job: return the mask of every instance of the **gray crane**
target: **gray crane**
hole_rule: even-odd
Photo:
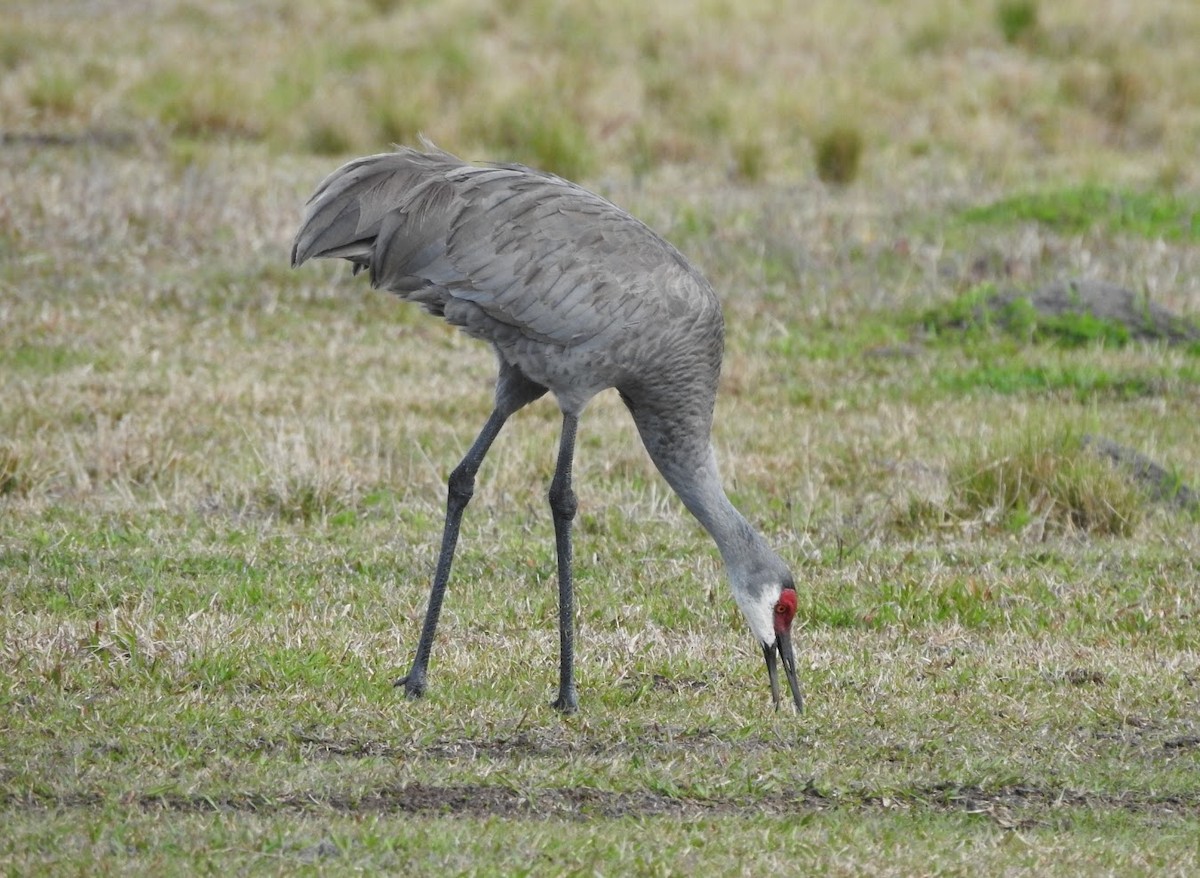
[[[390,291],[493,346],[499,364],[493,411],[465,456],[450,475],[443,537],[423,627],[411,671],[396,683],[412,698],[424,694],[429,660],[464,510],[472,496],[477,470],[509,416],[551,391],[562,413],[562,432],[549,497],[556,539],[559,600],[560,676],[555,707],[566,714],[578,710],[573,665],[574,611],[571,526],[578,506],[571,479],[578,420],[588,401],[603,389],[615,388],[631,414],[648,453],[664,478],[715,541],[726,567],[736,602],[763,650],[775,709],[781,704],[776,658],[781,659],[796,711],[803,710],[790,631],[797,604],[794,581],[786,565],[728,499],[721,482],[710,436],[723,349],[724,326],[720,305],[709,283],[676,249],[635,218],[599,196],[559,177],[514,164],[471,165],[425,142],[423,151],[407,148],[350,161],[326,178],[310,198],[290,256],[294,268],[313,258],[343,258],[352,263],[354,274],[366,269],[372,286]]]

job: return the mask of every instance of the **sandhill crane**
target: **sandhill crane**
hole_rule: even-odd
[[[293,268],[312,258],[342,258],[368,273],[371,285],[392,292],[493,346],[499,364],[493,412],[450,478],[442,542],[420,639],[410,673],[396,682],[412,698],[424,694],[428,664],[464,510],[472,496],[476,474],[490,446],[511,414],[551,391],[562,413],[562,432],[549,497],[556,537],[561,668],[555,707],[566,714],[578,709],[573,667],[574,612],[571,527],[578,503],[572,485],[572,465],[578,420],[590,398],[614,387],[630,412],[649,455],[670,486],[713,538],[725,564],[736,602],[763,650],[775,709],[782,703],[775,659],[781,659],[796,711],[803,710],[790,634],[797,603],[793,578],[784,562],[729,501],[722,486],[710,438],[723,347],[724,323],[719,303],[707,280],[672,246],[639,221],[600,196],[558,177],[513,164],[471,165],[426,143],[423,151],[406,148],[349,162],[324,179],[310,199],[290,256]]]

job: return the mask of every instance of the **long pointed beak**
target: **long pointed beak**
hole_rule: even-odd
[[[781,659],[794,705],[797,713],[803,713],[803,700],[799,687],[795,664],[795,659],[789,632],[777,635],[775,644],[762,646],[768,673],[774,707],[778,710],[783,699],[780,692],[777,669],[777,656]]]

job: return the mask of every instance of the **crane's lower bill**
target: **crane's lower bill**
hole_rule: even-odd
[[[763,645],[763,652],[769,677],[773,703],[777,711],[783,699],[780,692],[777,670],[777,657],[781,659],[795,708],[798,713],[803,711],[803,699],[800,693],[796,670],[794,653],[789,632],[777,635],[775,644]]]

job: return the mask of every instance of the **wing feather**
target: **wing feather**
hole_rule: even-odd
[[[672,247],[627,213],[597,195],[557,177],[514,165],[472,166],[446,153],[402,149],[353,161],[324,179],[310,200],[292,251],[293,266],[312,258],[344,258],[369,271],[372,285],[395,292],[448,318],[476,312],[496,323],[493,341],[521,336],[563,346],[583,344],[680,308],[715,308],[712,290]],[[472,319],[469,331],[488,338],[487,320]],[[478,312],[462,311],[469,304]]]

